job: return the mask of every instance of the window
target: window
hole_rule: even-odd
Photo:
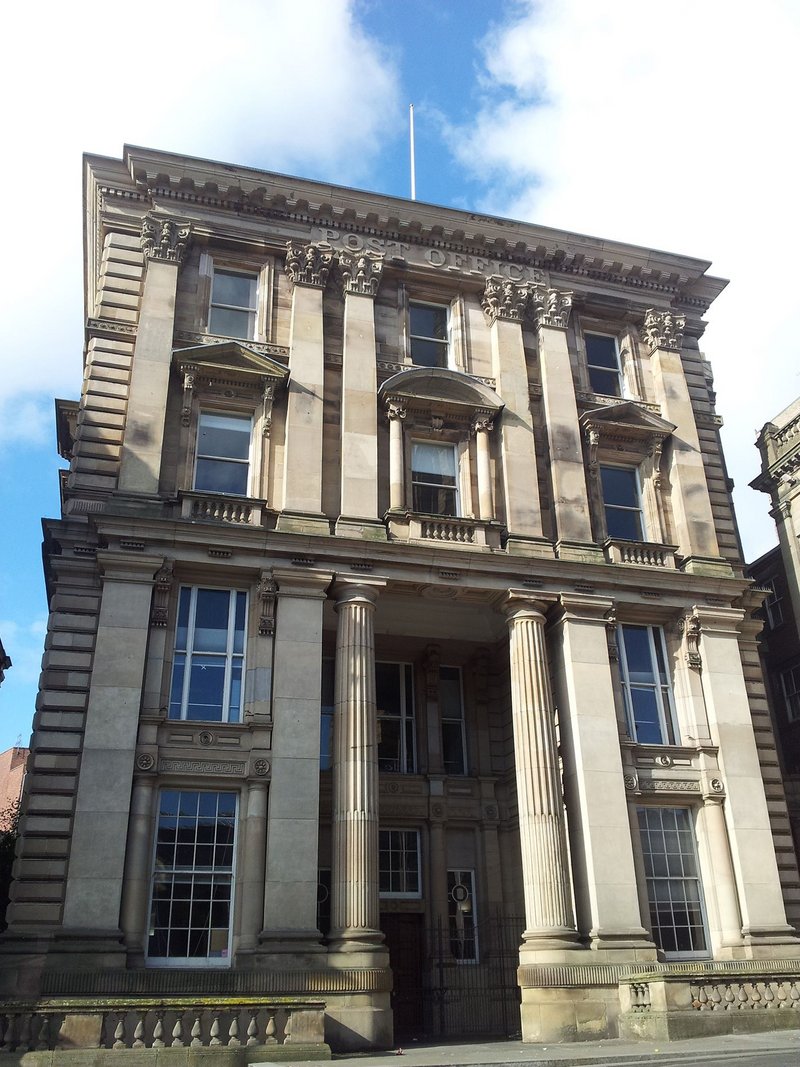
[[[449,361],[449,308],[445,306],[412,302],[409,306],[409,315],[410,353],[412,363],[422,366],[447,368]]]
[[[708,955],[701,884],[699,878],[691,813],[686,809],[641,807],[637,809],[647,887],[652,935],[655,942],[668,956],[703,956]]]
[[[621,396],[621,376],[617,338],[607,335],[587,333],[584,337],[589,378],[591,388],[594,392],[611,396]]]
[[[330,933],[331,923],[331,907],[332,873],[331,868],[318,868],[318,874],[316,920],[317,928],[324,938]]]
[[[169,719],[240,722],[247,600],[246,592],[185,587],[180,589],[169,712]]]
[[[230,956],[232,888],[236,831],[237,794],[178,790],[161,790],[160,797],[147,956],[150,961],[172,966],[205,964],[226,965]]]
[[[652,626],[623,624],[620,628],[621,647],[620,668],[630,736],[640,744],[675,744],[675,735],[671,691],[666,664],[666,651],[663,632],[660,627]]]
[[[450,949],[451,954],[456,960],[477,962],[478,958],[475,899],[474,872],[470,870],[449,870],[447,874],[448,888],[448,918]]]
[[[412,442],[412,508],[415,513],[445,516],[455,516],[459,514],[458,501],[456,452],[454,445],[426,442]]]
[[[786,703],[787,717],[790,722],[800,721],[800,663],[782,672],[781,679]]]
[[[251,433],[251,419],[246,416],[201,412],[199,418],[194,488],[201,491],[242,495],[247,495],[249,482],[249,464]]]
[[[396,897],[419,898],[421,893],[419,850],[419,836],[417,830],[380,830],[379,835],[379,889],[381,897]]]
[[[413,691],[413,673],[411,665],[407,664],[377,662],[375,666],[376,694],[378,725],[378,765],[380,771],[411,773],[415,772],[415,733]]]
[[[235,272],[228,270],[215,269],[213,275],[209,316],[209,333],[239,338],[247,340],[255,338],[258,278],[256,274]]]
[[[460,668],[455,667],[439,667],[439,702],[442,736],[442,756],[445,773],[452,775],[462,775],[466,773],[465,729],[461,674]]]
[[[783,623],[782,597],[778,589],[775,578],[771,578],[768,582],[764,583],[765,587],[769,589],[769,593],[764,601],[764,610],[767,623],[770,629],[774,629]]]
[[[644,541],[641,497],[637,470],[633,468],[610,466],[600,466],[600,474],[607,534],[608,538],[636,541]]]

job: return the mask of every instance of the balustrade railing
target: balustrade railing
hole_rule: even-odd
[[[184,492],[180,494],[181,500],[181,518],[197,521],[210,521],[238,525],[260,526],[262,519],[262,502],[254,499],[196,492]]]
[[[644,566],[665,569],[675,569],[675,547],[657,543],[632,541],[613,539],[607,539],[604,546],[606,558],[610,563]]]
[[[702,983],[691,983],[692,1007],[700,1011],[726,1011],[779,1009],[800,1010],[800,980],[771,980],[759,981],[755,980],[751,982],[741,981]]]

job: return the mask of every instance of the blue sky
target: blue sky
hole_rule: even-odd
[[[416,105],[417,198],[704,257],[732,283],[711,310],[704,348],[713,365],[727,457],[748,559],[776,542],[764,497],[746,488],[759,466],[753,443],[757,429],[800,393],[796,335],[795,249],[800,245],[793,129],[799,103],[800,6],[791,0],[762,0],[757,9],[739,0],[614,0],[505,0],[233,0],[141,0],[134,10],[93,0],[51,1],[6,15],[9,54],[0,75],[4,99],[14,101],[4,119],[7,162],[2,175],[6,247],[0,339],[0,477],[5,517],[0,534],[0,635],[14,662],[0,691],[0,751],[29,735],[46,621],[40,518],[59,514],[52,398],[79,396],[82,352],[81,153],[87,151],[119,156],[125,142],[281,171],[408,196],[408,103]]]

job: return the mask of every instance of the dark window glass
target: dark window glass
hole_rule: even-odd
[[[197,446],[197,456],[194,489],[202,491],[246,495],[248,490],[250,441],[251,437],[251,420],[247,417],[202,412],[200,416]]]
[[[458,500],[456,482],[456,458],[453,446],[422,442],[412,442],[412,496],[414,513],[445,516],[458,514]]]
[[[586,350],[590,384],[593,391],[604,395],[621,396],[621,387],[619,361],[616,338],[595,334],[585,334],[584,339]]]
[[[210,333],[245,339],[252,339],[254,335],[257,292],[257,279],[255,275],[219,270],[215,270],[213,280],[209,324]]]
[[[448,367],[448,310],[446,306],[440,306],[411,303],[409,309],[411,352],[412,362],[417,365],[432,367]]]
[[[643,529],[637,472],[630,468],[600,466],[600,473],[607,533],[610,538],[639,541],[643,540]]]

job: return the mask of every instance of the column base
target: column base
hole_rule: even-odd
[[[323,515],[299,512],[283,511],[278,514],[276,525],[276,532],[291,533],[306,535],[320,535],[329,536],[331,532],[331,524],[329,519]]]
[[[339,536],[362,540],[379,541],[386,541],[388,537],[385,525],[378,519],[363,518],[340,515],[335,524],[335,535]]]
[[[594,543],[590,543],[565,540],[558,540],[555,546],[555,554],[558,559],[577,562],[587,563],[606,564],[606,559],[602,547]]]
[[[528,557],[553,559],[555,555],[554,546],[551,541],[542,537],[535,537],[509,533],[505,541],[504,547],[509,554]]]

